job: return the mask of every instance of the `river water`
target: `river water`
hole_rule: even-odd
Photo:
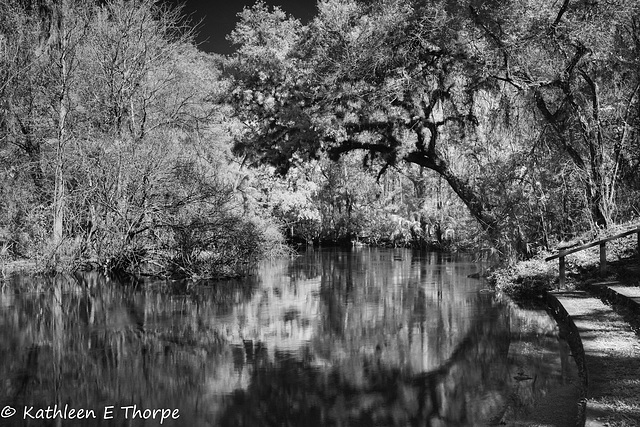
[[[509,300],[485,289],[483,281],[467,278],[482,267],[461,257],[399,249],[358,248],[351,251],[311,250],[296,258],[265,262],[248,279],[193,286],[182,283],[120,283],[94,273],[52,279],[15,277],[0,290],[0,352],[2,425],[70,425],[289,426],[384,426],[575,425],[579,377],[567,343],[560,338],[555,322],[542,310],[519,308]]]

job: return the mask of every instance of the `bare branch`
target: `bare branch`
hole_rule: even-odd
[[[564,1],[553,24],[552,24],[550,29],[554,34],[557,28],[557,27],[562,19],[563,16],[566,12],[568,8],[570,1],[571,0],[564,0]]]

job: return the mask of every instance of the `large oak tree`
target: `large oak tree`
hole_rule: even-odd
[[[444,1],[421,2],[408,0],[368,2],[327,0],[318,2],[318,16],[305,27],[276,8],[273,12],[260,3],[240,14],[240,22],[229,38],[238,46],[226,69],[235,79],[233,103],[247,130],[237,141],[235,149],[250,161],[272,163],[283,172],[297,163],[324,152],[334,158],[351,151],[366,150],[368,164],[377,166],[382,174],[389,166],[413,162],[442,176],[485,230],[496,236],[498,229],[510,224],[518,230],[518,238],[523,238],[517,215],[505,207],[528,201],[510,196],[508,191],[497,191],[501,181],[521,186],[526,177],[515,172],[542,147],[561,155],[560,159],[547,156],[545,161],[556,164],[564,157],[575,164],[576,178],[584,192],[584,204],[593,225],[606,226],[614,220],[617,187],[623,174],[637,167],[630,144],[637,139],[637,70],[637,7],[620,4],[588,4],[581,2],[546,3],[538,7],[521,0],[506,2]],[[530,187],[540,187],[534,176]]]

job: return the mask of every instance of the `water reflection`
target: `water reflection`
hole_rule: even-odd
[[[543,311],[523,310],[491,293],[481,292],[482,282],[467,278],[478,266],[438,254],[364,248],[355,252],[311,251],[296,259],[265,263],[255,275],[241,282],[222,282],[187,290],[155,284],[120,284],[95,274],[45,280],[18,277],[0,293],[0,364],[5,385],[0,396],[0,406],[18,407],[20,414],[0,422],[10,425],[48,425],[44,420],[22,420],[22,407],[46,408],[54,405],[95,409],[96,420],[65,420],[63,425],[159,425],[158,420],[133,419],[119,407],[180,409],[178,421],[164,420],[162,425],[271,425],[304,426],[405,425],[454,426],[505,424],[574,425],[577,373],[565,343],[559,340],[556,325]],[[102,419],[106,406],[115,406],[114,419]]]

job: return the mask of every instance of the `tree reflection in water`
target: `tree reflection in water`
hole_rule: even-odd
[[[459,426],[506,423],[517,426],[542,421],[545,409],[563,395],[565,407],[576,408],[578,375],[566,344],[558,339],[557,327],[543,311],[521,309],[491,293],[481,293],[482,282],[467,278],[478,266],[438,254],[366,249],[351,252],[312,251],[296,259],[267,263],[248,280],[217,283],[187,291],[158,284],[121,284],[95,274],[45,280],[20,277],[0,294],[0,356],[4,383],[0,405],[47,407],[56,403],[78,408],[134,405],[145,408],[179,408],[181,417],[175,425],[284,425],[288,426],[339,425],[400,425]],[[569,409],[549,425],[571,425],[576,411]],[[95,420],[104,425],[132,425],[118,413],[116,420]]]

